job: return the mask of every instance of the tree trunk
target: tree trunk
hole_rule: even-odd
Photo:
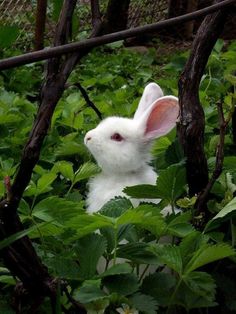
[[[36,19],[35,34],[35,50],[40,50],[44,48],[44,38],[45,28],[46,18],[47,4],[47,0],[38,0],[37,3]]]
[[[215,13],[206,17],[202,23],[194,40],[191,53],[179,80],[180,122],[178,128],[178,135],[184,151],[186,158],[187,177],[190,195],[198,194],[201,190],[205,188],[208,182],[208,171],[207,162],[204,151],[204,129],[205,123],[203,110],[200,104],[198,91],[201,78],[210,54],[223,28],[227,15],[227,9],[222,9]]]
[[[119,0],[121,1],[113,0],[109,0],[102,30],[103,35],[104,34],[111,33],[126,29],[127,28],[128,16],[128,12],[129,8],[130,0]]]
[[[198,0],[170,0],[169,2],[168,17],[171,18],[178,16],[196,11],[198,6]],[[174,35],[184,37],[184,39],[188,39],[192,37],[194,28],[194,20],[189,22],[185,23],[180,27],[176,27],[169,31]]]

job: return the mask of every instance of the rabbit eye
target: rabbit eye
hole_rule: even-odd
[[[115,141],[120,142],[124,139],[119,133],[114,133],[111,137],[111,139]]]

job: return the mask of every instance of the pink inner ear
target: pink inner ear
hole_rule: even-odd
[[[146,125],[145,135],[149,138],[153,138],[161,136],[168,133],[175,125],[179,112],[179,108],[178,103],[175,99],[169,98],[162,98],[164,99],[157,100],[152,109],[147,120]]]

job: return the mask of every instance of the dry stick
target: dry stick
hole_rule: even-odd
[[[102,22],[101,18],[101,14],[99,4],[99,0],[91,0],[91,6],[92,22],[93,30],[91,36],[92,37],[93,37],[97,34],[100,33]]]
[[[72,56],[68,56],[60,61],[58,58],[53,58],[48,61],[47,70],[47,75],[41,91],[41,103],[28,141],[24,149],[23,154],[19,168],[11,189],[9,198],[0,202],[0,240],[23,229],[22,225],[16,211],[25,188],[30,180],[33,169],[39,158],[41,147],[48,130],[53,112],[58,101],[63,92],[65,83],[74,66],[82,55],[74,54]],[[44,296],[50,296],[52,303],[56,299],[57,281],[49,275],[46,267],[42,264],[35,251],[29,238],[26,236],[5,249],[1,252],[6,265],[11,271],[15,275],[20,279],[32,295],[35,293],[35,297]],[[64,2],[54,42],[56,44],[60,44],[66,42],[70,32],[71,20],[76,3],[76,0],[70,1],[64,0]],[[52,310],[54,314],[56,309],[53,306]]]
[[[233,112],[230,112],[227,119],[225,120],[223,111],[223,107],[221,102],[218,102],[217,105],[219,121],[219,142],[216,149],[216,155],[215,168],[212,174],[212,176],[207,185],[202,191],[199,195],[196,201],[196,205],[198,212],[201,212],[202,207],[205,205],[208,199],[209,194],[215,182],[218,178],[220,175],[222,171],[224,158],[224,143],[226,130],[228,125],[231,120]]]
[[[134,37],[142,34],[154,32],[164,28],[170,27],[174,25],[181,24],[187,21],[199,18],[219,10],[225,7],[236,3],[236,0],[226,0],[219,3],[197,11],[192,13],[187,14],[156,23],[131,29],[113,33],[94,38],[89,39],[56,47],[46,49],[6,59],[0,60],[0,70],[7,69],[26,64],[54,57],[73,52],[80,52],[85,49],[89,49],[109,43],[125,39],[130,37]]]
[[[100,111],[99,110],[90,99],[86,91],[81,85],[78,81],[77,83],[73,84],[74,86],[78,87],[82,95],[88,106],[88,107],[92,108],[97,115],[100,120],[102,120],[102,115]]]
[[[63,86],[61,82],[57,83],[58,75],[60,64],[58,60],[52,59],[48,63],[47,79],[42,89],[41,97],[42,101],[31,133],[27,144],[24,149],[19,169],[16,176],[7,199],[1,201],[0,206],[0,239],[7,237],[23,229],[22,224],[17,213],[17,208],[25,188],[30,180],[33,169],[39,158],[40,150],[50,124],[51,117],[56,104],[63,91]],[[43,264],[37,255],[29,238],[25,236],[1,251],[4,262],[11,272],[20,279],[33,298],[37,298],[41,296],[49,296],[55,300],[57,283],[55,279],[49,275],[47,268]],[[66,32],[70,26],[68,14],[72,16],[74,8],[76,4],[76,0],[70,1],[65,0],[62,11],[62,19],[58,26],[59,32]],[[64,33],[55,38],[59,45],[64,39]],[[55,313],[55,307],[51,310]],[[63,27],[64,22],[67,26]]]
[[[178,135],[183,148],[186,159],[187,180],[188,182],[190,195],[194,195],[199,193],[205,188],[208,183],[208,168],[204,150],[204,126],[205,128],[204,112],[199,99],[199,84],[209,57],[214,46],[222,30],[227,17],[228,10],[221,10],[205,18],[200,27],[193,43],[191,53],[179,80],[180,121],[178,128]]]
[[[47,0],[37,0],[36,18],[35,33],[35,50],[39,50],[44,48],[44,40],[45,26],[46,18],[47,4]]]
[[[215,168],[213,172],[212,176],[208,183],[206,187],[199,195],[196,202],[197,204],[197,209],[201,209],[202,205],[203,203],[204,205],[208,197],[210,191],[214,183],[219,176],[222,171],[222,168],[224,156],[224,142],[226,127],[227,126],[225,122],[222,105],[222,103],[217,103],[218,114],[219,118],[220,134],[220,138],[216,151],[216,157]]]

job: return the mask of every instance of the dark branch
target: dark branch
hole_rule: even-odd
[[[39,50],[44,48],[44,38],[45,26],[46,18],[47,4],[47,0],[38,0],[37,2],[36,17],[35,36],[35,50]]]
[[[0,239],[3,239],[23,229],[22,224],[17,213],[17,208],[23,193],[31,178],[32,172],[34,167],[38,161],[42,144],[48,130],[53,112],[57,102],[61,95],[64,87],[58,79],[59,75],[57,71],[53,71],[59,69],[59,61],[54,59],[49,61],[50,67],[48,67],[47,77],[41,93],[41,102],[34,125],[27,143],[24,149],[23,154],[19,168],[13,183],[8,192],[7,199],[0,201]],[[36,299],[40,297],[48,296],[53,300],[56,294],[57,280],[50,276],[47,269],[42,263],[40,259],[37,255],[29,238],[26,236],[0,251],[5,264],[12,273],[21,280],[24,286],[28,291],[32,299]],[[59,34],[69,28],[69,23],[67,19],[63,19],[63,22],[60,22],[56,37],[56,42],[60,44],[67,41],[63,34]],[[75,5],[76,1],[70,1],[64,0],[63,10],[67,10],[72,20],[73,9]],[[66,15],[62,11],[62,16]],[[64,22],[66,25],[62,25]]]
[[[224,146],[225,136],[226,130],[232,118],[233,112],[232,110],[228,115],[227,119],[225,119],[223,111],[223,107],[221,102],[218,102],[217,105],[219,121],[219,142],[216,149],[216,156],[215,167],[210,180],[209,181],[206,187],[202,191],[199,195],[196,201],[196,207],[198,212],[201,212],[201,208],[205,205],[208,199],[209,194],[215,182],[218,178],[222,172],[224,157]]]
[[[193,13],[191,13],[181,16],[145,26],[135,28],[114,33],[95,38],[91,38],[80,42],[72,43],[61,46],[50,48],[40,51],[30,53],[19,56],[6,59],[0,61],[0,70],[8,69],[14,67],[46,59],[59,56],[63,54],[74,52],[80,52],[85,49],[90,49],[94,47],[117,41],[131,37],[134,37],[141,34],[155,32],[159,30],[164,28],[171,27],[174,25],[181,24],[184,22],[199,18],[206,15],[219,10],[236,2],[236,0],[225,0],[225,1],[197,11]]]
[[[76,84],[72,84],[77,87],[78,87],[82,95],[88,106],[88,107],[92,108],[97,115],[100,120],[102,120],[102,115],[100,111],[98,109],[90,99],[86,91],[81,85],[80,83],[74,83]]]
[[[99,0],[91,0],[91,5],[92,23],[93,29],[91,37],[94,37],[94,35],[99,33],[101,29],[102,22],[101,17],[100,7],[99,4]]]
[[[202,23],[194,40],[191,53],[179,81],[180,122],[178,128],[178,135],[182,144],[186,160],[187,177],[190,195],[195,195],[202,191],[206,186],[208,182],[208,171],[207,162],[204,151],[204,131],[205,123],[203,110],[200,104],[199,95],[198,93],[200,81],[210,54],[223,28],[227,15],[228,10],[221,10],[211,15],[206,17]]]
[[[222,171],[224,156],[224,143],[226,128],[228,124],[225,120],[223,112],[222,103],[217,103],[218,114],[219,118],[219,128],[220,126],[219,142],[217,146],[216,153],[216,157],[215,168],[214,170],[211,178],[206,186],[199,195],[196,202],[196,207],[198,212],[201,212],[202,207],[205,206],[206,203],[208,199],[209,194],[215,182],[220,175]]]

